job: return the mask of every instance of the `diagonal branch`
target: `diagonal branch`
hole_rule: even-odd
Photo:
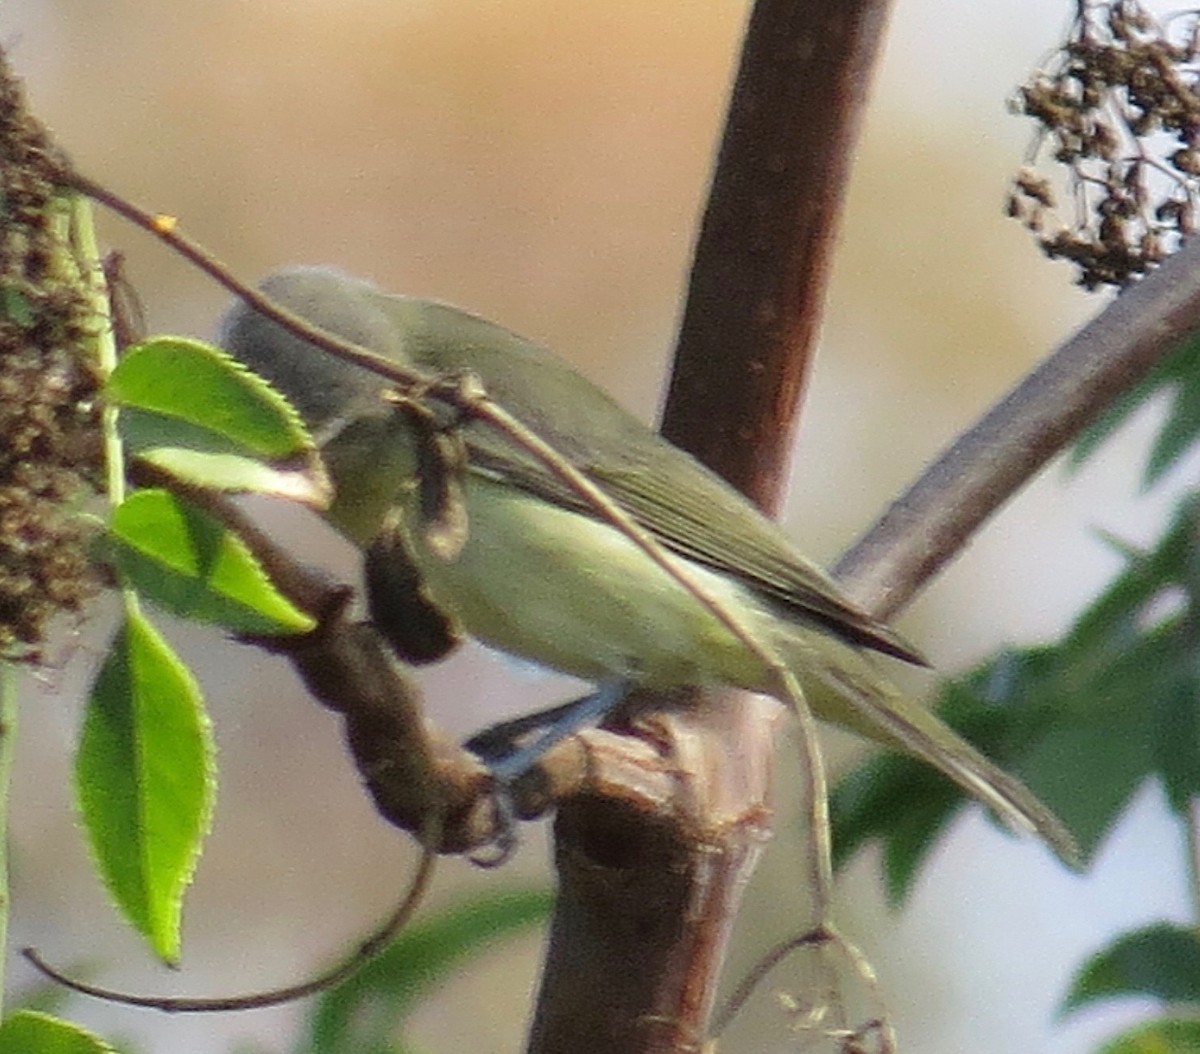
[[[878,617],[887,618],[904,605],[940,568],[963,548],[970,537],[1002,504],[1082,431],[1115,397],[1138,382],[1189,334],[1200,330],[1200,241],[1194,240],[1156,270],[1123,293],[1001,399],[982,419],[954,442],[886,512],[878,522],[842,556],[834,571],[851,597]]]

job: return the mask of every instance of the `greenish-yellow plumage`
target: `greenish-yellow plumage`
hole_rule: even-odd
[[[468,531],[460,552],[449,559],[429,545],[418,479],[421,463],[414,417],[383,398],[387,381],[317,350],[239,303],[226,319],[222,341],[233,354],[274,383],[293,401],[320,441],[337,492],[329,520],[372,555],[367,559],[373,604],[386,609],[390,593],[421,588],[422,601],[454,627],[502,650],[597,683],[623,682],[659,688],[721,684],[769,693],[776,682],[764,661],[688,591],[518,445],[477,420],[459,423],[468,459],[463,484]],[[370,284],[328,269],[293,268],[268,277],[262,289],[287,308],[338,337],[431,375],[472,371],[491,397],[598,485],[666,548],[789,669],[816,715],[918,757],[936,767],[1015,826],[1039,832],[1063,858],[1073,858],[1073,841],[1056,818],[1018,781],[995,766],[930,712],[898,692],[867,651],[920,661],[914,650],[887,628],[849,603],[829,577],[798,555],[782,532],[722,480],[656,434],[554,355],[499,326],[440,303],[385,294]]]

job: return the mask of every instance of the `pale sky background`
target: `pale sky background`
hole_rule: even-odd
[[[290,261],[333,262],[392,289],[454,301],[551,345],[645,416],[654,414],[744,16],[745,3],[551,0],[210,0],[204,4],[3,0],[0,33],[36,109],[86,172],[153,208],[179,215],[187,229],[247,277]],[[898,4],[856,170],[817,371],[808,398],[789,505],[789,529],[813,557],[830,560],[932,455],[1035,361],[1103,305],[1074,288],[1068,267],[1046,261],[1000,205],[1029,140],[1027,123],[1006,113],[1005,98],[1062,36],[1067,0],[906,0]],[[62,666],[28,688],[13,798],[14,946],[35,942],[54,963],[93,963],[102,982],[136,990],[205,994],[251,990],[304,977],[388,910],[414,865],[409,841],[375,818],[342,749],[337,721],[308,701],[282,665],[204,631],[170,626],[170,636],[199,669],[217,724],[224,778],[215,826],[189,902],[183,972],[168,977],[114,917],[90,872],[65,791],[82,685],[94,671],[106,632],[98,621],[62,643]],[[932,1054],[1082,1054],[1144,1009],[1131,1004],[1054,1021],[1070,970],[1121,928],[1188,916],[1180,846],[1157,789],[1146,788],[1085,879],[1067,874],[1040,847],[1004,836],[975,811],[945,843],[904,913],[889,917],[869,853],[842,880],[842,922],[877,966],[906,1050]],[[1137,542],[1152,539],[1182,478],[1137,498],[1137,474],[1153,421],[1144,419],[1076,479],[1053,467],[995,520],[906,616],[903,627],[946,671],[960,668],[1005,642],[1031,643],[1056,635],[1117,568],[1092,531],[1099,526]],[[491,954],[421,1011],[416,1037],[428,1051],[517,1051],[540,948],[534,935]],[[277,1051],[289,1047],[296,1008],[208,1018],[169,1017],[79,1002],[70,1013],[108,1036],[133,1036],[142,1050],[218,1054],[253,1036]],[[458,732],[562,697],[563,684],[475,653],[431,673],[426,682],[438,716]],[[209,334],[225,296],[141,234],[108,220],[102,233],[125,252],[153,329]],[[732,975],[779,935],[781,912],[794,900],[796,838],[782,827],[742,917]],[[549,882],[544,834],[531,828],[517,862],[497,875],[451,860],[442,869],[433,903],[450,903],[470,891]],[[794,1049],[766,996],[723,1050]],[[351,575],[353,559],[327,535],[291,524],[310,553]]]

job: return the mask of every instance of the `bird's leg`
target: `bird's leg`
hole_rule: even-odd
[[[516,827],[517,813],[513,798],[513,785],[531,769],[546,750],[567,737],[601,720],[615,709],[629,694],[631,686],[626,680],[601,683],[596,692],[576,700],[490,727],[467,741],[465,746],[484,760],[494,779],[493,793],[497,811],[496,832],[492,853],[472,855],[472,861],[482,867],[497,867],[507,860],[517,844]],[[523,744],[516,742],[535,730],[542,730],[532,741]]]
[[[581,698],[489,727],[466,741],[466,748],[482,757],[499,785],[510,785],[526,773],[549,748],[569,736],[600,721],[615,709],[629,694],[631,687],[625,680],[602,683],[594,693]],[[524,736],[541,729],[541,734],[526,743],[518,743]]]

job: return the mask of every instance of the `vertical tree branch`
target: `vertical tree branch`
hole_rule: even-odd
[[[662,427],[662,434],[712,467],[764,508],[774,512],[781,493],[812,350],[819,327],[833,249],[866,97],[888,14],[889,0],[761,0],[753,9],[709,200],[702,221]]]
[[[886,20],[888,0],[759,0],[753,9],[696,255],[663,426],[664,435],[702,459],[768,510],[777,506],[829,270],[830,255],[870,76]],[[559,805],[556,857],[561,886],[529,1049],[537,1054],[698,1050],[704,1040],[729,929],[771,823],[770,786],[778,707],[728,694],[671,701],[655,700],[651,737],[676,780],[677,796],[670,809],[654,817],[598,792]]]

